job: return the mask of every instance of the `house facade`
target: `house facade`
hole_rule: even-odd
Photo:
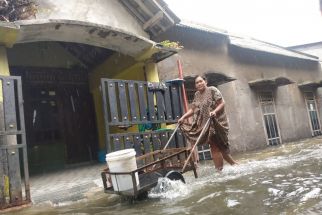
[[[28,178],[28,168],[23,167],[26,182],[24,200],[21,194],[21,176],[19,164],[20,159],[25,163],[29,163],[29,171],[33,174],[44,173],[81,163],[90,163],[98,159],[98,152],[102,152],[105,158],[106,150],[105,127],[102,97],[101,78],[134,80],[141,81],[159,81],[156,63],[174,52],[162,49],[150,38],[165,31],[180,20],[170,11],[164,1],[141,1],[117,0],[109,1],[101,0],[93,2],[73,0],[67,1],[37,0],[35,1],[25,1],[23,5],[11,6],[17,1],[5,1],[3,6],[9,8],[1,14],[0,31],[0,72],[3,88],[0,99],[0,128],[1,132],[0,151],[2,158],[0,176],[0,209],[21,204],[25,201],[30,201]],[[14,82],[19,84],[8,91],[4,86],[10,86],[11,82],[3,81],[12,76],[17,76]],[[17,111],[8,112],[8,105],[17,107]],[[20,94],[19,101],[10,100],[13,96]],[[18,108],[23,106],[23,114],[18,112]]]
[[[185,81],[185,87],[189,97],[193,99],[194,89],[193,77],[197,75],[206,75],[209,85],[217,86],[222,93],[226,104],[226,109],[230,124],[230,139],[232,151],[245,151],[263,148],[269,145],[275,145],[321,134],[320,120],[321,106],[321,94],[319,90],[321,77],[321,68],[317,57],[307,54],[291,50],[258,40],[238,36],[230,35],[225,31],[189,23],[181,23],[154,39],[161,42],[166,39],[178,42],[185,47],[180,53],[159,63],[159,76],[161,80],[171,79],[178,77],[177,66],[177,60],[181,60]]]

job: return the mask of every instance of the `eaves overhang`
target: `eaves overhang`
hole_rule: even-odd
[[[229,76],[223,73],[219,72],[212,71],[208,71],[203,75],[207,78],[207,82],[208,86],[217,86],[225,84],[236,80],[236,78],[232,77]],[[195,88],[195,76],[188,76],[184,77],[185,82],[185,86],[188,88],[193,89]]]
[[[278,88],[277,87],[286,85],[290,84],[295,83],[295,82],[285,77],[274,77],[272,78],[257,79],[255,80],[249,81],[248,83],[251,88],[258,89],[263,89],[263,88],[267,89],[271,88],[270,89]]]
[[[48,41],[52,41],[67,42],[85,44],[108,49],[130,56],[139,61],[144,61],[150,59],[157,62],[176,53],[176,50],[166,48],[161,46],[153,41],[141,36],[136,35],[111,27],[87,22],[67,20],[23,20],[25,21],[7,22],[0,22],[0,43],[4,44],[8,47],[10,47],[14,44]]]
[[[292,50],[273,44],[265,42],[251,38],[247,38],[236,36],[229,36],[230,45],[244,49],[250,50],[258,52],[273,54],[275,55],[287,57],[295,59],[307,60],[313,62],[319,62],[319,58],[315,56],[304,53],[298,51]]]
[[[14,23],[20,26],[20,31],[16,41],[16,43],[26,43],[44,41],[52,41],[69,42],[85,44],[110,49],[132,57],[136,56],[145,50],[155,45],[155,42],[143,37],[108,26],[93,23],[69,20],[27,20],[23,21],[17,21]]]
[[[320,87],[322,87],[322,80],[318,81],[305,81],[298,84],[298,87],[302,90],[314,90]]]

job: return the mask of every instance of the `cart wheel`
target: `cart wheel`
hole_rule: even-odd
[[[171,170],[171,171],[168,172],[165,176],[165,177],[170,179],[171,180],[181,180],[184,184],[185,182],[185,180],[182,174],[176,171]]]
[[[148,191],[147,191],[140,193],[136,198],[136,200],[144,200],[148,198]]]

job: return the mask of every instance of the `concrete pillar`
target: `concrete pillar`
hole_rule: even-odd
[[[159,82],[158,70],[157,69],[157,64],[151,61],[147,61],[145,64],[145,70],[147,81],[152,82]]]
[[[10,72],[9,71],[8,59],[7,58],[6,47],[0,45],[0,75],[9,76]]]

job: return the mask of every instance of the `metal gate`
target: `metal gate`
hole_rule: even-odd
[[[165,83],[125,80],[105,79],[101,79],[101,83],[103,100],[103,105],[105,125],[105,129],[106,151],[110,152],[128,148],[134,148],[139,156],[157,150],[162,149],[167,142],[173,130],[163,129],[161,125],[176,123],[183,113],[182,81],[174,81]],[[178,131],[176,136],[170,144],[168,148],[177,148],[186,147],[183,135]],[[125,132],[113,133],[113,128],[122,128]],[[131,132],[127,132],[127,128],[136,126],[136,131]]]
[[[30,194],[28,164],[25,130],[22,93],[21,78],[14,76],[0,76],[0,95],[0,209],[4,209],[29,203],[31,201]]]

